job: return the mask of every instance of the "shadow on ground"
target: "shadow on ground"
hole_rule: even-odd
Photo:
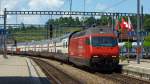
[[[105,67],[105,68],[100,67],[100,68],[93,71],[94,72],[98,72],[103,74],[107,74],[118,73],[122,73],[122,65],[117,65],[115,69],[114,67],[113,69],[109,67]]]
[[[0,77],[0,84],[46,84],[50,84],[50,81],[45,77]],[[39,81],[36,80],[40,79],[40,82],[41,83],[38,83]]]

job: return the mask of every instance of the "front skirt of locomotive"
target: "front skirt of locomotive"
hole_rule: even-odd
[[[110,68],[110,70],[113,69],[114,69],[118,66],[119,62],[119,57],[101,57],[97,56],[96,58],[96,56],[92,58],[90,62],[91,62],[90,65],[95,68],[102,69],[106,70],[107,68],[109,70]]]

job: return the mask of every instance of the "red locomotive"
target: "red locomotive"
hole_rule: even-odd
[[[112,33],[105,33],[100,31],[102,30],[98,29],[89,29],[87,30],[75,33],[71,38],[69,42],[69,61],[75,64],[80,65],[92,67],[107,66],[111,66],[112,68],[119,63],[119,53],[120,53],[117,41],[117,37]]]

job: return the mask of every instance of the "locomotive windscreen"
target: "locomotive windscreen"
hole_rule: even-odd
[[[117,39],[116,39],[112,37],[100,37],[96,36],[98,37],[92,37],[91,40],[91,44],[89,39],[88,38],[87,43],[90,44],[95,47],[104,46],[108,46],[112,47],[117,45]]]

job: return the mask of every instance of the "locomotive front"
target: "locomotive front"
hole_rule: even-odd
[[[86,42],[87,48],[86,48],[88,52],[87,53],[88,57],[92,60],[90,60],[90,64],[93,66],[109,66],[113,67],[117,65],[119,62],[119,49],[117,41],[117,39],[114,34],[94,34],[90,35],[87,39],[86,37]]]
[[[108,68],[108,66],[112,67],[112,68],[117,65],[118,65],[119,61],[119,53],[120,53],[118,45],[117,38],[115,34],[111,32],[107,32],[100,30],[102,29],[96,28],[91,28],[80,32],[78,32],[74,34],[73,35],[69,41],[69,52],[69,61],[75,64],[80,66],[97,67],[101,69],[101,66]]]

